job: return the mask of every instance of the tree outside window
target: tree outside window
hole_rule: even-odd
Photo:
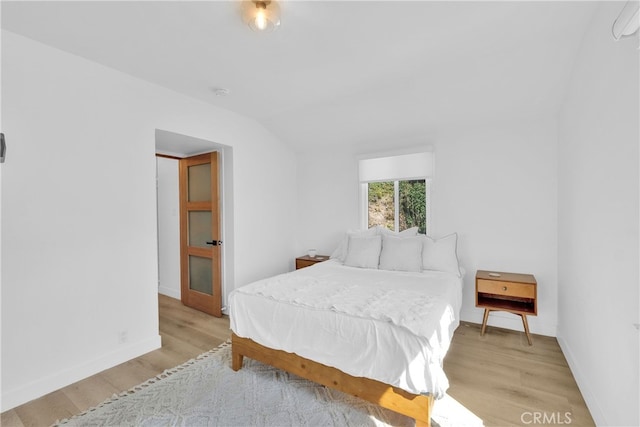
[[[379,225],[394,231],[402,231],[409,228],[418,227],[418,232],[426,235],[426,228],[427,184],[425,179],[420,180],[410,180],[375,182],[368,183],[368,227]]]

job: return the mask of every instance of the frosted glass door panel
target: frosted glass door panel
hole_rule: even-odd
[[[207,163],[188,167],[188,202],[202,202],[211,201],[211,164]]]
[[[200,247],[207,247],[206,241],[212,241],[212,215],[211,211],[191,211],[189,214],[188,224],[189,234],[189,246]]]
[[[189,256],[189,286],[191,290],[201,292],[209,295],[213,295],[212,284],[212,264],[211,259],[194,256]]]

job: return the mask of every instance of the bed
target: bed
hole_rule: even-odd
[[[322,384],[362,398],[415,419],[417,425],[429,425],[431,408],[434,400],[444,395],[449,383],[441,366],[454,332],[458,325],[462,294],[462,278],[455,260],[455,270],[447,271],[424,268],[425,236],[411,236],[413,243],[405,236],[384,236],[378,231],[374,240],[371,235],[359,236],[349,235],[341,256],[309,267],[255,282],[235,290],[228,296],[232,334],[232,368],[239,371],[245,356]],[[357,251],[359,258],[349,257],[360,245],[359,237],[365,237],[368,254]],[[414,257],[418,250],[419,266],[407,267],[410,258]],[[392,265],[385,261],[384,249],[393,250]],[[442,243],[439,252],[430,251],[432,256],[442,252]],[[377,250],[370,251],[372,243]],[[400,244],[405,250],[398,250]]]

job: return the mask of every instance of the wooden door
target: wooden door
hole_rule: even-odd
[[[179,161],[180,188],[181,292],[181,300],[185,305],[217,317],[221,317],[222,296],[221,291],[222,272],[221,267],[220,215],[218,167],[218,153],[214,152],[182,159]]]

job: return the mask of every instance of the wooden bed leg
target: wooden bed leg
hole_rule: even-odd
[[[243,355],[237,352],[232,349],[232,368],[235,372],[241,369],[243,364]]]
[[[233,332],[231,337],[232,347],[232,368],[235,372],[241,369],[243,364],[243,359],[244,355],[239,351],[238,338]]]
[[[429,395],[427,405],[426,404],[427,419],[426,421],[421,419],[415,419],[415,426],[418,427],[431,427],[431,416],[434,403],[434,399],[432,395]]]
[[[416,422],[416,427],[431,427],[431,414],[433,410],[433,404],[434,402],[433,395],[428,395],[427,398],[428,400],[425,408],[427,413],[426,420],[425,419],[421,417],[421,419],[415,418]]]

